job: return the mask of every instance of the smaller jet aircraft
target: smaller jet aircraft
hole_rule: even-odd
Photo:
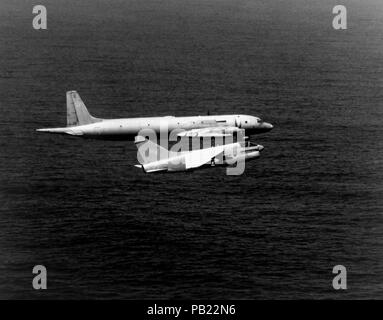
[[[240,162],[252,160],[260,156],[260,152],[264,147],[261,145],[255,145],[246,141],[231,143],[202,149],[186,151],[170,151],[147,139],[141,136],[136,136],[135,143],[138,149],[138,161],[141,163],[134,166],[142,168],[145,173],[149,173],[163,171],[171,172],[182,171],[186,171],[203,167],[208,166],[212,167],[217,166],[234,166]]]

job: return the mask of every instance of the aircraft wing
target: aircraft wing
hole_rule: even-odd
[[[185,168],[186,170],[194,168],[197,168],[205,164],[211,162],[212,158],[216,157],[222,153],[224,149],[224,146],[219,146],[217,147],[204,149],[200,150],[196,150],[189,153],[185,155]]]

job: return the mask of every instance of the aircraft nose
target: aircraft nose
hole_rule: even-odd
[[[273,129],[273,125],[272,124],[267,122],[263,122],[261,125],[261,128],[266,131],[269,131]]]

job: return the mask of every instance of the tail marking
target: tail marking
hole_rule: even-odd
[[[68,127],[84,125],[93,123],[102,121],[101,120],[90,115],[85,105],[77,91],[69,91],[66,93],[67,109],[67,125]]]

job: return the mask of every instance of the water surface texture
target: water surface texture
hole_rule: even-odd
[[[32,27],[32,8],[36,2],[1,0],[0,9],[0,298],[123,298],[127,299],[206,298],[235,299],[346,298],[381,298],[383,291],[383,154],[382,150],[383,52],[383,4],[381,0],[342,1],[348,10],[348,30],[338,32],[332,28],[332,9],[336,1],[228,0],[44,1],[48,12],[48,30],[35,31]],[[223,168],[185,173],[147,175],[133,166],[137,162],[134,143],[86,140],[65,136],[38,134],[36,128],[62,126],[66,123],[65,93],[77,89],[92,115],[103,118],[231,113],[256,115],[274,124],[274,131],[256,137],[254,141],[265,146],[261,158],[248,164],[242,176],[227,176]],[[348,273],[348,290],[339,292],[332,289],[332,267],[338,264],[346,265]],[[39,263],[48,268],[48,291],[32,290],[32,267]]]

